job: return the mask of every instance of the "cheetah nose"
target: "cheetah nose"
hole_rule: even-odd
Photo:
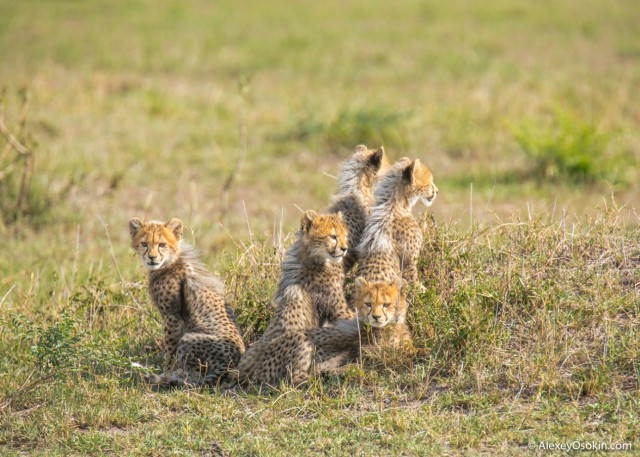
[[[381,315],[372,315],[373,319],[377,321],[381,318]]]
[[[154,260],[157,258],[157,254],[156,256],[149,255],[149,257],[148,255],[149,259],[153,261]]]
[[[341,247],[341,249],[340,247],[341,251],[343,254],[346,253],[347,249],[347,247]]]

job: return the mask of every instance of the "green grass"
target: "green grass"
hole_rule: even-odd
[[[0,453],[10,455],[184,455],[211,452],[215,444],[238,455],[301,454],[303,449],[333,455],[524,454],[530,441],[634,441],[638,435],[638,258],[640,72],[640,3],[631,0],[542,2],[372,2],[259,3],[188,1],[0,1],[0,80],[5,124],[34,152],[33,173],[19,206],[23,160],[0,139],[0,320]],[[426,224],[427,239],[421,260],[425,293],[413,293],[410,321],[420,352],[414,357],[379,357],[303,388],[267,393],[239,390],[225,394],[199,391],[153,392],[128,374],[129,360],[158,364],[161,328],[148,301],[141,269],[128,246],[127,222],[131,217],[184,219],[189,237],[224,278],[247,340],[255,340],[267,322],[282,248],[290,243],[301,209],[325,209],[334,190],[338,163],[355,144],[384,145],[391,158],[417,156],[431,167],[441,193],[429,214],[438,225]],[[21,116],[23,88],[30,94],[28,110]]]
[[[285,386],[269,392],[238,388],[223,393],[197,390],[155,392],[133,378],[128,369],[130,360],[159,365],[158,341],[162,327],[146,302],[140,268],[128,280],[109,283],[100,273],[46,293],[44,297],[23,295],[24,303],[5,314],[2,339],[7,358],[2,362],[3,410],[0,444],[8,451],[51,455],[121,453],[141,454],[202,453],[215,443],[236,455],[292,455],[310,449],[318,453],[379,455],[501,452],[507,454],[523,453],[531,442],[595,441],[638,444],[639,343],[637,329],[640,311],[636,285],[640,282],[640,232],[625,229],[626,210],[613,209],[572,226],[539,218],[507,221],[495,226],[474,225],[473,230],[461,234],[454,226],[425,224],[427,235],[420,265],[426,292],[412,292],[409,320],[418,354],[374,354],[361,365],[353,365],[345,374],[321,377],[298,389]],[[277,282],[279,258],[273,247],[256,241],[245,254],[226,261],[223,275],[247,340],[256,340],[268,318],[267,305]]]

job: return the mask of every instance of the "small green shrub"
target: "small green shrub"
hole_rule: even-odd
[[[324,137],[329,147],[334,151],[355,146],[354,142],[367,144],[373,147],[383,145],[390,147],[406,147],[407,135],[406,124],[409,114],[404,112],[388,112],[377,109],[346,109],[339,112],[337,116],[324,127]]]
[[[537,179],[569,180],[574,183],[586,183],[612,179],[616,178],[619,161],[617,157],[610,155],[608,149],[611,139],[611,135],[603,132],[594,124],[578,118],[565,112],[557,111],[550,123],[534,122],[530,121],[521,123],[515,130],[514,136],[517,143],[531,163],[531,174]]]
[[[243,331],[244,340],[249,344],[258,339],[267,327],[273,311],[272,299],[276,292],[279,280],[283,246],[279,250],[262,240],[255,240],[247,254],[234,259],[225,265],[221,275],[225,278],[227,300],[234,308],[238,322]]]
[[[408,122],[411,116],[409,112],[391,112],[378,108],[344,108],[327,121],[321,120],[312,112],[299,119],[285,138],[292,138],[301,141],[316,137],[326,144],[331,151],[338,152],[344,149],[350,149],[359,143],[367,144],[371,147],[383,145],[389,147],[406,148],[409,135]]]
[[[35,367],[41,372],[56,376],[65,371],[78,371],[87,372],[94,371],[99,367],[111,367],[115,366],[128,367],[130,363],[111,349],[107,349],[100,340],[89,333],[83,328],[84,323],[64,312],[53,322],[49,325],[38,324],[23,315],[15,315],[10,318],[0,318],[0,324],[11,332],[19,339],[30,345],[28,353]]]

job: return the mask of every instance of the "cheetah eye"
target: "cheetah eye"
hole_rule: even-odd
[[[385,308],[387,308],[391,306],[391,303],[384,303],[383,306]]]
[[[146,248],[148,246],[147,242],[141,242],[141,246]]]
[[[167,246],[166,243],[159,243],[159,247],[164,248]]]
[[[330,235],[330,237],[333,241],[337,241],[337,239],[336,235]]]
[[[367,308],[371,308],[372,307],[371,303],[367,302],[368,303],[364,303],[364,304]]]

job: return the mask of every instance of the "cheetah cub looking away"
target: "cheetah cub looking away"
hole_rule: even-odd
[[[302,352],[291,336],[296,332],[321,327],[341,319],[350,319],[355,316],[348,307],[343,294],[344,276],[342,261],[347,251],[347,231],[340,213],[323,215],[308,210],[302,217],[300,229],[297,233],[295,243],[287,252],[281,268],[281,278],[273,303],[275,311],[264,334],[245,353],[238,367],[240,382],[273,385],[285,379],[291,379],[294,385],[303,382],[308,378],[309,363],[312,353],[309,344]]]
[[[352,156],[343,163],[338,177],[339,185],[338,194],[333,197],[333,205],[329,208],[330,213],[342,212],[349,234],[348,251],[343,263],[346,273],[352,268],[357,259],[357,248],[365,225],[365,221],[373,201],[373,188],[379,176],[390,167],[383,147],[373,150],[368,149],[365,145],[359,145],[354,148]]]
[[[218,278],[209,272],[199,260],[195,249],[182,241],[183,223],[175,218],[166,223],[155,221],[145,222],[135,217],[129,223],[132,245],[148,272],[149,292],[153,302],[161,314],[164,324],[164,337],[163,344],[165,375],[145,375],[150,383],[165,386],[215,384],[227,370],[236,366],[245,349],[234,315],[224,299],[224,286]]]
[[[358,250],[363,263],[371,263],[372,259],[384,253],[384,262],[395,264],[389,256],[388,252],[394,252],[397,259],[397,265],[389,265],[389,271],[398,267],[402,277],[410,282],[416,283],[418,279],[416,261],[424,238],[418,222],[411,213],[412,208],[420,200],[428,207],[432,204],[438,193],[438,189],[434,183],[432,174],[428,167],[421,163],[419,159],[412,160],[404,158],[396,162],[382,178],[374,191],[375,202],[367,221]],[[371,279],[388,281],[394,279],[392,274],[383,275],[376,278],[370,278],[359,270],[358,275]],[[371,269],[370,265],[363,270]]]

